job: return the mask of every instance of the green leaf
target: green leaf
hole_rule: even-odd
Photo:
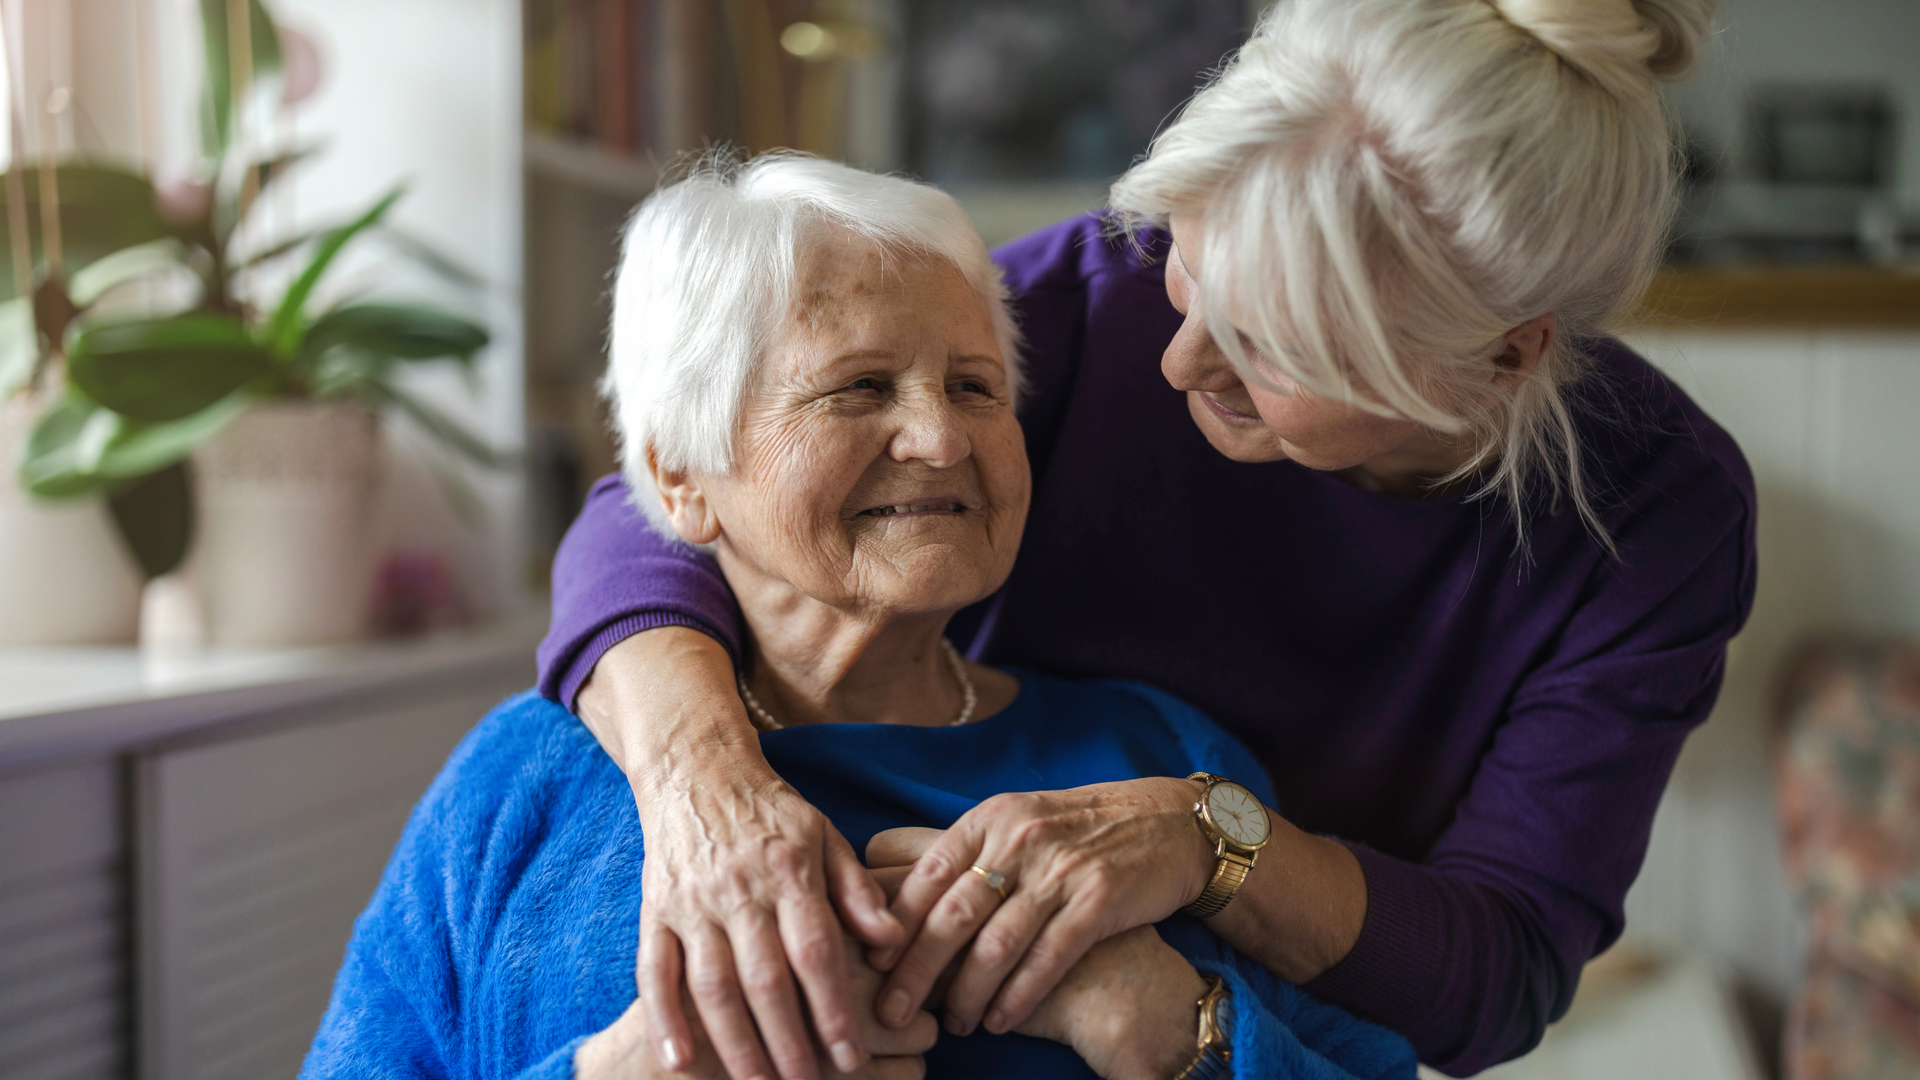
[[[378,222],[405,191],[403,185],[392,190],[359,218],[328,233],[320,242],[308,265],[287,290],[270,323],[267,341],[277,357],[292,357],[300,342],[304,306],[320,279],[343,247],[357,235]]]
[[[398,252],[411,258],[426,269],[452,284],[467,288],[480,288],[486,285],[485,278],[428,242],[391,224],[382,227],[382,235]]]
[[[72,384],[99,404],[132,418],[153,421],[179,420],[207,408],[250,381],[273,373],[270,357],[237,321],[225,317],[195,314],[166,319],[88,326],[72,337],[67,350],[67,371]]]
[[[146,476],[109,497],[108,506],[124,540],[149,579],[171,572],[182,563],[191,542],[193,510],[192,488],[187,463],[180,461]]]
[[[392,403],[429,433],[448,447],[482,466],[493,469],[505,469],[517,460],[517,455],[495,449],[462,425],[389,383],[381,380],[367,380],[363,385],[375,397]]]
[[[29,384],[39,360],[39,341],[35,329],[30,299],[25,296],[0,302],[0,401],[5,401]]]
[[[215,216],[215,230],[218,235],[230,237],[240,221],[246,208],[241,203],[252,184],[251,205],[257,205],[260,196],[278,180],[301,162],[316,152],[317,147],[306,147],[262,161],[249,163],[232,183],[220,185]]]
[[[85,268],[68,276],[68,293],[79,307],[86,308],[116,287],[169,270],[184,267],[181,247],[178,241],[169,238],[127,248],[97,260]]]
[[[102,478],[120,480],[151,474],[183,460],[253,403],[253,397],[242,389],[210,406],[182,419],[166,422],[143,421],[116,415],[116,427],[104,443],[91,469]]]
[[[174,236],[177,231],[158,214],[150,181],[139,174],[111,166],[65,164],[55,169],[64,270],[70,277],[106,255]],[[30,262],[37,267],[45,261],[40,211],[41,189],[39,171],[34,163],[16,163],[25,204]],[[22,295],[32,286],[14,281],[10,215],[0,211],[0,294]],[[0,176],[0,195],[10,189],[9,176]]]
[[[21,485],[33,495],[49,499],[71,498],[96,493],[110,482],[93,471],[102,450],[113,433],[118,418],[81,395],[72,391],[41,415],[30,433],[18,472]]]
[[[334,226],[305,231],[262,250],[248,255],[238,266],[242,269],[250,269],[281,258],[327,234]]]
[[[324,314],[309,327],[301,346],[301,356],[311,358],[342,347],[396,360],[430,360],[448,358],[467,360],[490,341],[487,331],[473,322],[430,309],[405,305],[359,304],[337,307]]]
[[[232,138],[232,120],[236,104],[244,101],[252,83],[235,86],[233,76],[233,60],[230,44],[229,22],[232,11],[228,0],[201,0],[205,66],[207,79],[203,97],[204,121],[202,139],[206,155],[215,158],[222,157]],[[251,66],[254,77],[280,69],[280,43],[278,29],[260,0],[247,0]]]

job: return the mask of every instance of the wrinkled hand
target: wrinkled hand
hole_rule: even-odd
[[[769,771],[753,777],[703,775],[699,782],[651,792],[642,804],[646,854],[637,970],[640,1004],[659,1064],[674,1072],[691,1067],[696,1043],[681,997],[682,979],[722,1063],[735,1080],[817,1080],[828,1074],[817,1057],[815,1036],[841,1074],[857,1071],[869,1050],[861,1020],[872,1012],[870,1003],[858,1008],[842,941],[848,931],[870,946],[892,946],[905,939],[880,890],[843,837],[819,811]],[[795,981],[807,1000],[804,1013]]]
[[[1141,925],[1094,944],[1013,1031],[1070,1045],[1099,1075],[1110,1080],[1161,1080],[1176,1074],[1193,1059],[1198,1029],[1198,1003],[1206,985],[1189,962],[1162,940],[1154,927]],[[877,837],[869,851],[875,877],[892,899],[911,872],[912,863],[942,837],[942,829],[896,829]],[[954,970],[952,965],[932,990],[931,1000],[938,1000]]]
[[[684,1072],[670,1072],[657,1061],[649,1048],[646,1009],[638,998],[618,1020],[584,1042],[575,1055],[575,1074],[578,1080],[727,1080],[728,1075],[702,1025],[694,1024],[690,1033],[690,1059]],[[872,1005],[885,976],[864,962],[859,942],[844,936],[842,948],[850,973],[850,986],[862,1024],[863,1040],[874,1056],[850,1073],[842,1073],[824,1057],[817,1058],[816,1066],[822,1073],[849,1080],[922,1080],[925,1072],[924,1054],[936,1043],[939,1026],[931,1014],[923,1013],[905,1028],[896,1030],[882,1027],[873,1019]]]
[[[890,906],[911,939],[903,948],[878,947],[870,955],[877,967],[892,970],[881,1000],[881,1021],[905,1023],[922,1005],[945,968],[966,951],[945,997],[946,1029],[964,1035],[982,1022],[994,1033],[1021,1025],[1095,943],[1166,918],[1199,896],[1211,874],[1214,860],[1190,812],[1201,786],[1178,778],[1149,778],[1066,790],[998,795],[980,804],[927,845],[927,830],[890,830],[873,838],[867,860],[873,866],[914,864]],[[975,865],[1004,874],[1008,896],[1004,902],[971,867]]]

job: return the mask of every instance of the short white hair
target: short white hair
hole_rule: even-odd
[[[1235,332],[1247,333],[1276,370],[1316,393],[1468,439],[1475,455],[1451,480],[1492,467],[1480,494],[1505,493],[1524,541],[1529,495],[1567,496],[1602,545],[1613,546],[1589,500],[1567,389],[1587,368],[1577,343],[1610,329],[1643,292],[1662,250],[1677,170],[1675,146],[1655,81],[1684,74],[1708,29],[1713,0],[1280,0],[1244,46],[1112,188],[1111,203],[1127,225],[1190,214],[1200,219],[1201,303],[1211,332],[1245,378],[1268,385]],[[1558,316],[1555,342],[1530,377],[1489,403],[1484,389],[1507,330],[1549,312]]]
[[[623,470],[637,504],[663,537],[681,539],[666,518],[648,466],[649,451],[664,469],[722,475],[731,470],[743,396],[764,349],[792,312],[800,254],[824,227],[842,229],[894,253],[941,259],[956,267],[988,310],[1016,400],[1022,383],[1016,333],[1002,278],[970,220],[950,195],[928,185],[790,152],[769,153],[745,162],[724,151],[706,155],[640,203],[627,224],[612,299],[608,365],[600,388],[611,404]]]

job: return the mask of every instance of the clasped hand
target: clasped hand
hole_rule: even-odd
[[[1150,1036],[1163,1053],[1186,1053],[1193,1028],[1193,969],[1154,934],[1120,936],[1165,918],[1198,896],[1212,870],[1212,857],[1194,826],[1191,808],[1198,786],[1175,778],[1150,778],[1064,790],[994,796],[967,813],[950,830],[890,830],[869,845],[868,863],[896,892],[890,902],[826,818],[785,784],[705,785],[649,826],[639,958],[640,1013],[658,1065],[687,1071],[710,1045],[734,1080],[806,1080],[855,1071],[881,1050],[861,1021],[874,1014],[893,1030],[913,1028],[938,984],[949,1032],[1020,1030],[1070,1043],[1104,1075],[1119,1076],[1153,1054],[1131,1043]],[[1068,1022],[1065,1002],[1088,1002],[1088,1017],[1102,1013],[1088,987],[1144,965],[1135,977],[1157,974],[1152,997],[1124,1030],[1110,1022],[1135,1010],[1106,1007],[1104,1025]],[[890,972],[884,983],[859,996],[841,958],[842,926],[867,947],[870,968]],[[1004,875],[1006,901],[969,868],[977,865]],[[702,1022],[698,1041],[681,1000],[685,985]],[[1114,941],[1083,966],[1096,943]],[[1070,972],[1075,985],[1053,994]]]
[[[1167,918],[1198,896],[1212,872],[1213,857],[1196,829],[1191,810],[1199,785],[1177,778],[1148,778],[1062,790],[998,795],[977,805],[917,855],[890,908],[910,938],[906,945],[876,948],[869,955],[874,967],[892,972],[878,1002],[882,1022],[898,1027],[911,1021],[950,964],[960,961],[943,1001],[946,1030],[963,1036],[982,1024],[995,1034],[1017,1029],[1096,943]],[[918,830],[895,830],[878,835],[868,849],[869,866],[898,865]],[[1004,902],[971,867],[1001,873],[1007,895]]]

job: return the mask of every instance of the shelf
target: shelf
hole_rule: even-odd
[[[587,139],[529,129],[524,132],[523,157],[527,169],[544,177],[611,196],[637,201],[651,192],[657,180],[657,169],[648,157],[611,151]]]
[[[1880,328],[1920,328],[1920,271],[1853,266],[1757,266],[1713,269],[1671,268],[1659,272],[1635,321],[1641,325],[1671,329],[1704,328],[1722,329],[1800,327]]]

